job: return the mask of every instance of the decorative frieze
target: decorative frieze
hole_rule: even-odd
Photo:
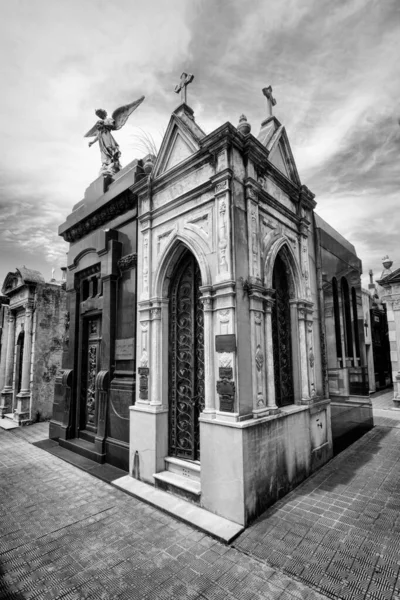
[[[219,237],[218,241],[219,257],[219,273],[226,273],[228,270],[228,263],[226,257],[226,251],[228,243],[227,230],[226,207],[225,201],[222,201],[220,205],[219,212]]]
[[[122,273],[123,272],[129,270],[135,267],[137,263],[137,255],[136,253],[132,253],[124,256],[120,259],[119,259],[117,263],[118,267]]]
[[[149,284],[148,280],[149,274],[149,258],[148,254],[149,250],[149,239],[146,235],[143,239],[143,266],[142,271],[143,291],[143,295],[147,295],[149,291]]]
[[[82,220],[77,224],[72,227],[61,234],[65,241],[70,242],[74,242],[86,235],[92,231],[99,228],[106,223],[135,207],[137,203],[136,197],[129,192],[114,199],[95,213]]]

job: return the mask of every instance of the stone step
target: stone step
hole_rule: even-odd
[[[101,464],[105,462],[105,454],[101,454],[95,451],[94,444],[87,441],[79,438],[75,438],[66,440],[60,438],[58,441],[60,446],[77,453],[84,457],[97,462]]]
[[[164,491],[166,491],[185,499],[186,500],[198,504],[200,503],[201,491],[201,486],[199,481],[168,471],[165,471],[154,474],[153,476],[155,480],[155,487]]]
[[[152,486],[135,479],[129,475],[127,475],[116,480],[112,481],[112,485],[141,500],[170,514],[176,518],[202,531],[227,544],[231,543],[244,529],[244,527],[201,508],[165,492],[155,488]]]
[[[199,462],[188,461],[173,457],[165,457],[165,465],[166,471],[179,475],[188,479],[196,481],[200,484],[200,480],[201,468]]]

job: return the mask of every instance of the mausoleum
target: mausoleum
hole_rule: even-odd
[[[15,424],[22,425],[35,421],[48,419],[52,416],[55,376],[61,365],[62,344],[65,329],[66,295],[62,281],[53,280],[46,282],[40,272],[22,266],[7,274],[2,289],[0,317],[1,334],[0,357],[0,417],[12,420]]]
[[[64,345],[62,369],[57,378],[50,436],[63,446],[100,462],[108,462],[129,472],[129,477],[176,495],[244,526],[332,457],[331,389],[340,390],[339,381],[347,376],[347,398],[365,391],[361,294],[359,285],[360,261],[347,273],[324,252],[329,236],[353,258],[354,251],[314,214],[315,196],[300,180],[284,125],[271,113],[275,102],[271,88],[264,88],[269,113],[253,136],[245,116],[241,116],[237,127],[228,122],[206,135],[186,101],[186,86],[191,79],[183,75],[181,104],[172,113],[158,155],[136,160],[112,176],[97,179],[58,230],[69,244],[67,279],[69,334]],[[335,341],[335,327],[326,333],[326,304],[333,303],[332,294],[326,299],[327,287],[335,276],[340,284],[347,309],[347,298],[355,298],[350,308],[354,335],[350,346],[342,349],[342,337]],[[328,358],[332,343],[335,360]]]

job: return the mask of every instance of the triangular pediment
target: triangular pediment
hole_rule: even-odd
[[[162,142],[153,173],[155,177],[159,176],[183,162],[200,149],[200,140],[206,135],[195,122],[189,108],[182,104],[172,115]]]
[[[301,185],[300,179],[298,173],[285,128],[282,125],[275,133],[267,145],[267,149],[269,150],[269,161],[286,177],[291,181],[297,185]]]
[[[300,179],[297,170],[286,132],[285,127],[281,125],[277,119],[272,116],[263,122],[257,138],[261,143],[269,152],[269,162],[273,164],[284,176],[297,185],[301,185]]]

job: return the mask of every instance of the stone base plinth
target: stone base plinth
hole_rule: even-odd
[[[208,510],[245,527],[277,500],[291,490],[332,457],[332,445],[329,401],[324,400],[309,406],[292,405],[282,408],[279,414],[233,423],[200,419],[201,451],[201,506]]]
[[[21,392],[16,396],[17,402],[17,407],[14,412],[14,420],[20,424],[24,424],[31,420],[32,417],[30,413],[31,394],[28,392]]]
[[[8,391],[3,391],[0,395],[0,418],[3,418],[5,414],[12,412],[12,398],[13,394],[12,390]]]
[[[165,470],[165,458],[168,453],[168,409],[162,406],[143,405],[137,404],[134,406],[130,407],[130,433],[129,456],[129,473],[139,479],[154,485],[154,474]]]

